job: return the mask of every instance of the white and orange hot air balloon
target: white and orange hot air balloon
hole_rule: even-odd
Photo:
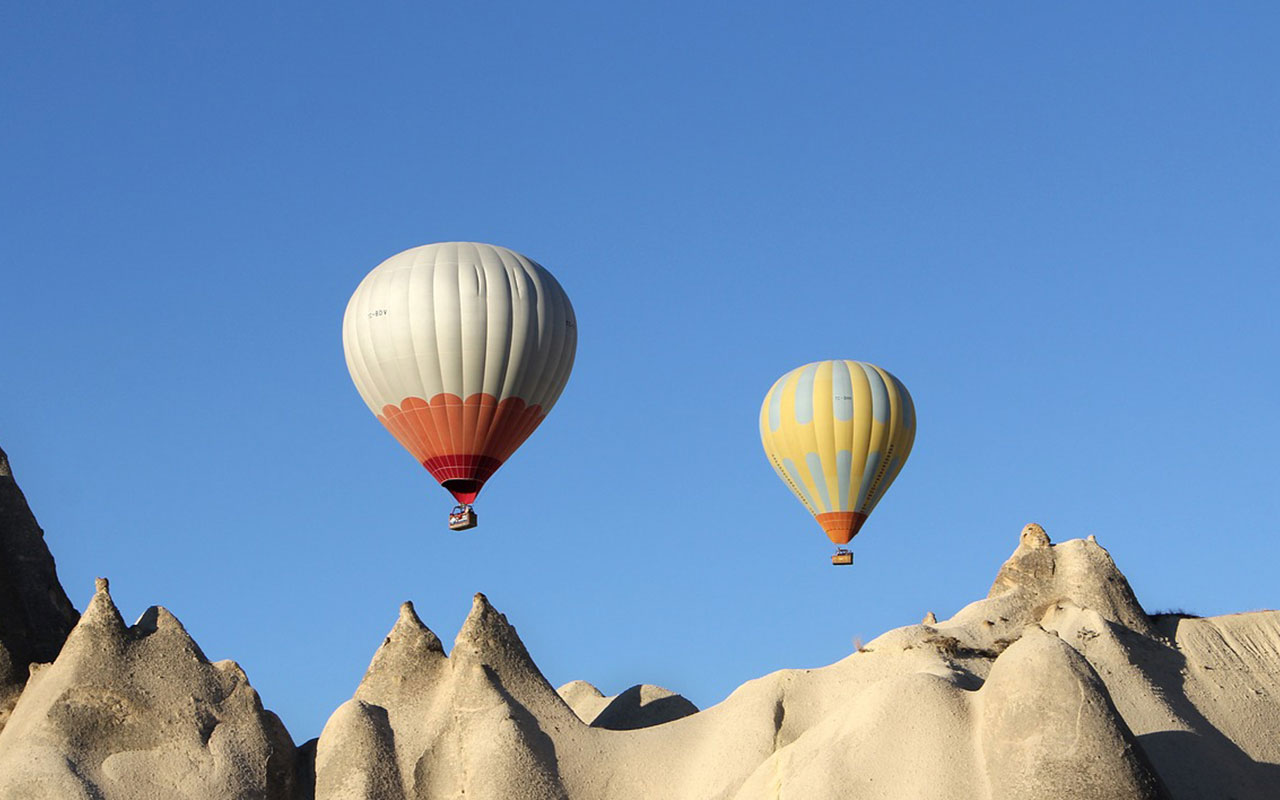
[[[449,521],[455,530],[473,526],[476,518],[470,506],[488,479],[538,426],[556,402],[568,379],[576,351],[576,319],[569,299],[555,278],[537,262],[505,248],[481,243],[452,242],[413,247],[382,262],[363,279],[347,305],[343,323],[343,343],[348,369],[359,393],[382,424],[459,503]]]

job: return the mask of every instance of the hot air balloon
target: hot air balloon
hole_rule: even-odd
[[[577,336],[575,314],[567,296],[555,278],[538,263],[509,249],[481,243],[449,242],[411,248],[382,262],[363,279],[348,302],[343,322],[343,343],[348,369],[361,397],[390,433],[457,500],[449,524],[455,531],[474,527],[477,518],[471,505],[487,481],[547,416],[567,382],[575,357]]]
[[[841,546],[851,541],[898,474],[912,449],[916,425],[913,403],[904,385],[889,372],[872,364],[847,360],[831,360],[812,363],[791,370],[776,381],[765,397],[760,414],[760,429],[763,447],[775,471],[817,521],[837,548],[832,564],[852,564],[852,554]]]

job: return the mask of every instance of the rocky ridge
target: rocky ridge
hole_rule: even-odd
[[[921,624],[891,630],[835,664],[817,669],[783,670],[746,683],[721,703],[702,711],[668,690],[640,685],[610,698],[581,680],[553,689],[508,621],[480,594],[449,651],[407,602],[350,699],[333,713],[318,740],[297,747],[233,662],[210,663],[176,618],[157,606],[126,627],[101,580],[85,613],[74,621],[33,518],[16,512],[6,467],[0,479],[0,582],[0,641],[10,674],[31,679],[9,679],[12,713],[0,734],[0,798],[217,798],[420,800],[466,796],[507,800],[670,798],[744,800],[771,798],[1116,798],[1274,798],[1280,774],[1280,613],[1267,611],[1205,619],[1147,615],[1108,553],[1091,538],[1053,545],[1039,525],[1027,525],[988,594],[942,622],[930,613]]]

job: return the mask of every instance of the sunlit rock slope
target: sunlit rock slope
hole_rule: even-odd
[[[101,582],[79,624],[65,637],[65,606],[42,580],[22,579],[40,595],[11,600],[20,574],[52,575],[52,562],[26,517],[9,515],[0,524],[28,526],[23,537],[0,529],[0,577],[7,588],[0,632],[23,631],[21,642],[55,642],[44,650],[4,639],[10,676],[27,672],[12,653],[40,662],[25,685],[9,678],[12,712],[0,736],[0,798],[426,800],[438,798],[620,800],[833,800],[837,798],[1025,800],[1183,798],[1274,800],[1280,796],[1280,613],[1268,611],[1201,619],[1179,615],[1147,616],[1107,552],[1090,538],[1053,545],[1041,527],[1028,524],[988,595],[950,617],[891,630],[835,664],[815,669],[784,670],[746,683],[718,705],[701,711],[675,693],[645,684],[609,698],[582,680],[554,689],[540,672],[510,622],[480,594],[448,653],[407,602],[349,701],[333,712],[319,739],[297,748],[233,662],[210,664],[176,618],[156,607],[126,627]],[[45,619],[48,630],[31,630],[32,619]]]
[[[292,798],[296,749],[278,718],[264,709],[240,668],[231,660],[211,664],[177,619],[162,607],[149,608],[133,627],[126,627],[110,597],[106,580],[99,579],[94,596],[53,663],[35,668],[0,738],[0,798],[56,798],[92,800],[115,797],[166,800],[184,798]]]

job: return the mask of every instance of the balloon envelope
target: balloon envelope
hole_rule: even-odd
[[[834,360],[811,363],[794,369],[778,379],[765,397],[760,414],[760,429],[763,446],[773,468],[836,544],[850,542],[900,471],[911,450],[917,425],[912,400],[904,385],[886,370],[860,361]]]
[[[382,262],[364,278],[349,301],[343,320],[343,341],[348,369],[362,399],[393,436],[461,503],[471,503],[486,481],[533,431],[552,408],[568,380],[576,350],[576,320],[569,299],[554,277],[538,263],[505,248],[479,243],[448,242],[409,249]]]

